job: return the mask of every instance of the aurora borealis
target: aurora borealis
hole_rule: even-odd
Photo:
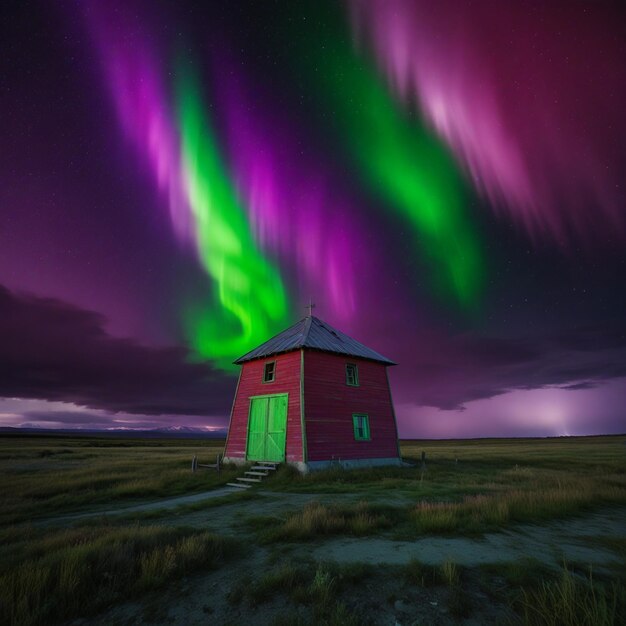
[[[623,228],[623,193],[620,189],[623,155],[617,140],[625,130],[621,97],[614,91],[623,89],[623,72],[619,60],[624,50],[624,18],[615,3],[557,2],[499,3],[489,0],[467,3],[446,0],[435,3],[398,0],[350,0],[352,24],[362,40],[374,46],[377,63],[392,90],[406,108],[417,102],[428,122],[448,144],[494,210],[505,210],[533,236],[545,236],[562,241],[588,227]]]
[[[281,329],[288,322],[285,290],[278,272],[259,250],[224,166],[197,83],[186,69],[178,79],[172,104],[168,99],[157,55],[141,37],[134,37],[125,31],[129,17],[123,17],[112,24],[109,12],[92,7],[87,13],[99,47],[107,81],[117,109],[121,126],[150,165],[155,182],[167,198],[172,225],[179,239],[192,245],[204,270],[213,283],[212,306],[190,304],[184,312],[186,337],[199,357],[212,360],[221,369],[232,369],[233,355],[243,353]]]
[[[15,4],[2,25],[0,244],[0,426],[141,427],[175,424],[223,428],[237,377],[231,361],[303,316],[309,297],[317,303],[316,314],[400,363],[389,372],[403,436],[547,435],[624,432],[626,388],[626,200],[624,195],[626,78],[626,19],[615,3],[430,2],[407,0],[200,3],[133,0]]]

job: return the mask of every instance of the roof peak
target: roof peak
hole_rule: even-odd
[[[326,322],[311,314],[305,317],[251,351],[237,359],[234,363],[240,364],[253,359],[265,357],[298,349],[306,348],[376,361],[389,365],[394,365],[395,363],[377,352],[336,329]]]

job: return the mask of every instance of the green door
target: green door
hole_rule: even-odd
[[[247,458],[253,460],[264,460],[265,438],[267,418],[268,398],[252,398],[250,407],[247,450]]]
[[[250,406],[247,449],[247,460],[280,462],[285,460],[286,427],[288,398],[287,394],[268,396],[250,398]]]

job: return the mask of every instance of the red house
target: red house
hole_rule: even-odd
[[[323,468],[338,463],[347,467],[401,464],[396,423],[386,368],[393,362],[313,316],[308,316],[234,362],[242,365],[232,410],[225,452],[225,462],[242,463],[256,461],[286,462],[304,471]]]

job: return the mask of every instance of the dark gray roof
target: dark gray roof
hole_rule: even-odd
[[[380,354],[332,327],[313,315],[304,318],[298,322],[236,360],[234,364],[240,364],[257,358],[261,358],[302,348],[307,348],[367,359],[383,363],[387,365],[395,365],[395,363]]]

